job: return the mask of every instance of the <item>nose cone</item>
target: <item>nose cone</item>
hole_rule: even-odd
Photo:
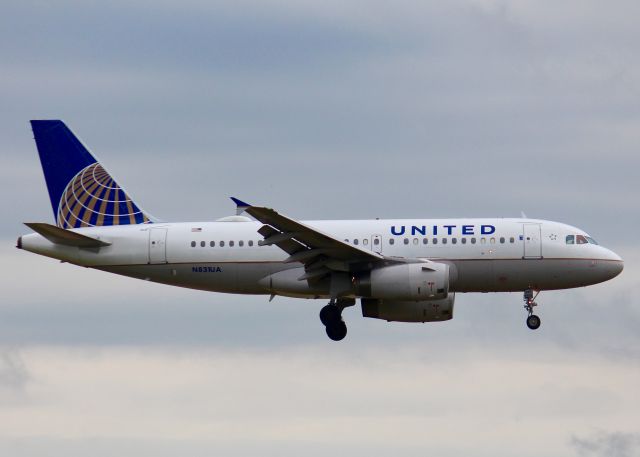
[[[610,279],[615,277],[619,275],[623,271],[624,267],[624,262],[622,258],[617,254],[611,250],[607,250],[606,265],[606,269]]]

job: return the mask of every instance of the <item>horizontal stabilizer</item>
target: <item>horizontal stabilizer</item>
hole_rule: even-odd
[[[107,246],[111,244],[107,242],[52,225],[45,223],[26,223],[24,224],[53,243],[58,244],[83,248],[97,248]]]

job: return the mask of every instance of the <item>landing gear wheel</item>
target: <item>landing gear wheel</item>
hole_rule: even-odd
[[[332,325],[332,324],[341,320],[341,310],[335,305],[330,304],[323,307],[320,312],[319,316],[321,321],[323,325],[328,326]]]
[[[345,338],[347,334],[347,327],[342,317],[343,310],[347,307],[355,305],[355,299],[351,298],[332,298],[328,305],[324,306],[321,310],[319,314],[320,319],[326,329],[326,333],[329,338],[334,341],[339,341]]]
[[[326,326],[326,331],[327,335],[331,340],[335,341],[339,341],[345,338],[347,334],[347,327],[344,321],[340,320],[330,324]]]
[[[524,296],[523,298],[525,303],[524,307],[527,312],[528,316],[526,320],[526,324],[529,329],[534,330],[538,329],[541,325],[541,321],[539,317],[533,313],[534,307],[538,306],[535,300],[539,293],[539,291],[535,291],[531,288],[524,290]]]
[[[528,328],[532,330],[535,330],[539,328],[541,324],[541,320],[540,319],[537,315],[532,314],[527,317],[526,322]]]

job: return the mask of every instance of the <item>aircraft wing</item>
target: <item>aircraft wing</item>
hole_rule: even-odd
[[[302,262],[305,266],[305,274],[298,279],[308,279],[319,278],[333,271],[341,271],[346,272],[355,270],[364,263],[376,262],[384,259],[383,255],[347,243],[312,227],[282,215],[270,208],[249,205],[237,199],[232,197],[239,210],[247,213],[264,224],[258,231],[264,238],[261,245],[275,245],[290,255],[284,262]]]

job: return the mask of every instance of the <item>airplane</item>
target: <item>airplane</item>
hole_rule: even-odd
[[[535,331],[542,322],[534,312],[537,295],[542,291],[582,287],[607,281],[622,273],[624,263],[620,256],[599,244],[583,230],[558,222],[526,218],[349,220],[298,221],[265,206],[254,206],[232,196],[237,213],[214,221],[167,223],[142,210],[61,120],[31,120],[32,127],[56,223],[24,223],[35,232],[18,237],[17,248],[85,267],[168,285],[224,293],[265,295],[330,300],[319,313],[329,339],[344,340],[348,330],[341,313],[359,300],[363,317],[404,322],[438,322],[452,319],[456,292],[523,292],[527,327]]]

